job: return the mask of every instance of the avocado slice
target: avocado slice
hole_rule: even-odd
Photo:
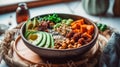
[[[50,48],[51,44],[50,43],[51,38],[49,33],[46,33],[47,37],[46,43],[44,47],[46,48]]]
[[[43,33],[43,37],[42,40],[38,45],[38,47],[42,47],[46,44],[47,36],[45,32],[41,32]]]
[[[30,31],[26,31],[24,36],[26,39],[31,32]]]
[[[49,47],[54,48],[54,39],[52,35],[53,34],[50,34],[51,42],[50,44],[52,45]]]
[[[35,28],[39,23],[37,19],[38,18],[34,18],[33,23],[33,27]]]
[[[26,23],[26,32],[28,30],[32,30],[34,25],[33,24],[31,20],[29,19]]]
[[[25,32],[24,36],[27,40],[28,35],[39,31],[33,30],[28,30],[26,31]]]
[[[35,45],[38,45],[42,40],[43,36],[42,32],[32,32],[34,33],[30,33],[27,38],[29,42]]]

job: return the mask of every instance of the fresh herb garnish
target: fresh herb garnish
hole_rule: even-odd
[[[55,23],[57,23],[61,22],[62,18],[58,16],[58,15],[54,13],[55,14],[44,16],[45,17],[40,17],[39,20],[41,21],[45,20],[43,21],[51,21]]]

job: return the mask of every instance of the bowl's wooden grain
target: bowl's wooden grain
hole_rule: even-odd
[[[40,59],[39,55],[38,55],[32,51],[27,47],[26,46],[23,42],[21,38],[21,36],[18,36],[17,40],[16,38],[14,45],[13,43],[13,48],[16,53],[17,55],[18,53],[18,57],[19,56],[25,60],[30,62],[33,63],[42,63],[42,61],[40,61]]]

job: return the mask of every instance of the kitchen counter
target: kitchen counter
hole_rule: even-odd
[[[34,8],[29,9],[30,11],[30,16],[31,18],[38,15],[49,13],[63,13],[74,14],[86,17],[87,18],[88,18],[93,21],[103,23],[109,26],[110,26],[115,29],[115,30],[120,32],[120,26],[119,28],[120,24],[120,17],[114,17],[112,13],[112,7],[114,2],[112,1],[114,0],[110,0],[110,6],[108,12],[108,14],[107,15],[102,17],[98,16],[93,16],[89,15],[83,10],[82,6],[81,1],[77,1],[66,3],[55,4],[51,5],[45,6]],[[5,24],[7,25],[9,26],[9,30],[10,29],[14,28],[17,24],[16,23],[16,18],[15,20],[16,16],[15,12],[11,12],[13,13],[1,14],[0,15],[0,24]],[[0,63],[0,67],[7,67],[5,63],[3,61],[1,65]],[[7,24],[12,23],[12,25],[9,25]]]

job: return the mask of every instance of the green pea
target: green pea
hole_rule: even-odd
[[[66,21],[68,20],[64,19],[63,18],[62,23],[66,23]]]
[[[68,19],[66,22],[67,25],[70,25],[73,21],[73,19]]]
[[[59,28],[57,27],[61,26],[61,23],[58,23],[54,25],[54,28]]]

